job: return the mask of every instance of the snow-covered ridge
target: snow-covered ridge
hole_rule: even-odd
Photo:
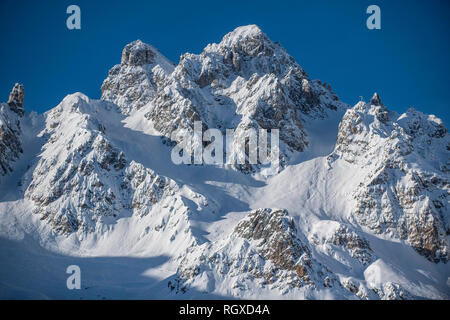
[[[205,205],[200,196],[186,188],[181,187],[171,179],[159,175],[152,170],[128,158],[124,152],[119,149],[109,135],[109,130],[118,130],[113,125],[114,121],[120,121],[120,116],[116,110],[117,106],[101,101],[91,100],[83,94],[77,93],[66,97],[61,103],[47,114],[46,128],[40,133],[48,138],[29,182],[25,192],[25,198],[32,201],[33,212],[49,223],[56,232],[67,235],[76,232],[81,240],[89,233],[102,234],[110,229],[118,219],[134,216],[138,218],[150,215],[165,216],[162,220],[170,223],[174,237],[167,229],[167,235],[175,238],[178,233],[185,235],[190,234],[187,218],[191,213],[191,209],[185,203],[185,198],[190,198],[200,206]],[[157,220],[152,228],[158,228]],[[179,223],[183,219],[187,223]]]
[[[361,168],[363,179],[353,194],[356,205],[351,215],[361,224],[368,227],[376,233],[389,233],[406,240],[420,253],[433,261],[449,261],[449,246],[448,237],[450,233],[449,216],[450,208],[449,204],[450,180],[448,169],[450,154],[450,136],[440,120],[433,116],[429,116],[412,109],[399,116],[387,110],[378,95],[374,95],[369,105],[361,102],[346,113],[340,125],[335,152],[330,157],[338,157]]]

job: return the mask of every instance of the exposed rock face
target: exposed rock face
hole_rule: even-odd
[[[312,234],[310,238],[311,242],[315,245],[317,250],[321,251],[337,260],[338,261],[352,268],[354,265],[352,260],[356,260],[364,266],[368,265],[374,261],[374,254],[370,246],[369,241],[360,235],[350,227],[335,221],[322,221],[314,225]]]
[[[153,64],[155,61],[155,54],[152,50],[150,46],[146,44],[139,40],[136,41],[125,46],[122,53],[121,64],[125,66],[142,66],[148,64]]]
[[[348,110],[340,124],[335,153],[339,157],[363,169],[364,178],[352,195],[357,202],[354,217],[359,223],[378,233],[387,233],[406,240],[421,254],[435,262],[449,260],[449,247],[447,235],[450,234],[449,215],[450,210],[448,200],[450,189],[449,178],[450,138],[441,120],[411,109],[401,116],[387,110],[382,104],[378,95],[374,95],[370,105],[360,102],[353,108]]]
[[[303,242],[292,219],[288,215],[287,210],[259,209],[251,212],[248,216],[239,222],[232,233],[215,243],[210,243],[189,249],[180,263],[178,272],[177,287],[172,282],[168,285],[183,291],[191,287],[207,291],[211,289],[200,284],[206,276],[211,281],[229,283],[238,297],[240,292],[254,286],[262,288],[277,288],[284,293],[294,288],[301,288],[308,289],[315,288],[319,290],[334,287],[340,287],[339,281],[333,273],[313,258],[309,249]]]
[[[297,262],[303,254],[310,255],[309,251],[307,247],[303,245],[297,237],[297,231],[293,222],[293,219],[288,216],[287,211],[281,210],[261,209],[253,212],[244,220],[237,225],[234,232],[239,236],[250,241],[261,241],[261,246],[259,252],[264,259],[272,261],[275,265],[281,269],[290,270],[295,270],[301,267],[296,265]]]
[[[16,83],[11,92],[7,103],[13,111],[22,116],[24,115],[24,89],[23,85]]]
[[[16,160],[20,155],[23,152],[21,144],[20,135],[21,134],[20,123],[17,117],[15,117],[13,113],[8,112],[9,107],[5,104],[0,105],[0,174],[4,175],[7,173],[12,171],[11,162]]]
[[[153,99],[158,87],[172,71],[174,67],[172,63],[159,53],[157,49],[138,40],[127,45],[123,50],[122,55],[121,64],[115,66],[109,71],[108,76],[104,81],[102,85],[102,99],[116,103],[123,114],[128,114],[134,110],[138,110]]]
[[[373,300],[380,299],[380,297],[375,291],[375,290],[368,288],[364,285],[358,281],[354,281],[354,279],[343,279],[342,282],[343,287],[350,291],[353,294],[357,297],[362,300]]]
[[[382,300],[410,300],[414,298],[408,291],[403,288],[398,284],[390,282],[388,282],[383,284],[380,288],[375,288],[373,289],[380,298]]]
[[[377,94],[379,93],[374,93],[374,94],[370,101],[370,104],[374,106],[384,106],[381,101],[381,99],[379,95]]]
[[[23,106],[24,100],[24,90],[23,86],[16,83],[11,92],[7,103],[1,103],[0,106],[0,175],[4,175],[12,171],[12,162],[18,159],[22,151],[20,118],[24,115],[24,110]]]

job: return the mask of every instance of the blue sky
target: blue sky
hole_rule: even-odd
[[[0,52],[0,101],[6,101],[10,90],[16,81],[25,84],[25,109],[43,112],[57,105],[66,94],[80,91],[92,98],[99,98],[101,83],[113,65],[119,63],[122,49],[129,42],[140,39],[155,46],[167,57],[178,64],[180,54],[187,52],[200,53],[209,42],[219,42],[223,35],[240,25],[257,24],[274,41],[279,41],[313,79],[317,78],[329,83],[342,100],[352,105],[363,96],[367,101],[375,90],[379,93],[384,103],[390,108],[402,112],[412,105],[423,112],[435,114],[449,124],[448,103],[450,99],[450,68],[449,49],[450,0],[415,0],[367,0],[268,1],[262,0],[194,1],[62,1],[22,1],[0,0],[0,22],[2,45]],[[381,9],[381,30],[367,30],[366,25],[366,7],[376,3]],[[81,7],[81,30],[67,30],[66,25],[66,9],[72,3]]]

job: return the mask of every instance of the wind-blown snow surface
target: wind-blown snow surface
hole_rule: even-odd
[[[12,169],[0,176],[0,298],[124,299],[209,299],[232,298],[319,299],[446,299],[450,298],[449,238],[449,135],[440,120],[413,110],[401,115],[388,111],[376,94],[369,103],[361,102],[351,109],[338,100],[336,95],[319,81],[312,81],[282,47],[272,42],[255,25],[239,28],[224,37],[221,43],[209,45],[201,55],[186,54],[175,67],[154,48],[137,41],[124,48],[121,65],[114,66],[103,85],[103,100],[92,100],[80,93],[69,95],[57,106],[43,115],[32,114],[18,115],[6,104],[2,104],[2,119],[14,119],[0,141],[6,146],[2,161]],[[281,138],[283,171],[271,177],[264,176],[258,168],[172,164],[167,137],[175,126],[189,128],[193,120],[202,120],[207,127],[226,128],[289,128]],[[66,269],[70,264],[81,267],[81,290],[68,290]]]

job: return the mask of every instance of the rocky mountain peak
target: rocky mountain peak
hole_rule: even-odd
[[[370,104],[374,106],[383,106],[383,104],[382,104],[380,96],[375,92],[370,101]]]
[[[403,114],[398,118],[398,123],[400,124],[407,134],[414,138],[422,137],[437,138],[442,138],[447,135],[448,131],[444,124],[442,120],[438,118],[433,115],[428,115],[421,112],[411,107]]]
[[[232,31],[228,33],[224,36],[223,41],[230,39],[234,40],[239,39],[244,39],[250,37],[257,37],[264,36],[266,39],[267,37],[264,32],[260,29],[260,27],[254,24],[244,26],[240,26],[236,28]]]
[[[274,49],[274,45],[264,32],[256,25],[249,25],[236,28],[235,30],[225,35],[219,45],[219,47],[225,47],[230,49],[236,52],[240,51],[240,52],[252,57],[261,56],[268,56],[273,54]]]
[[[128,114],[135,110],[137,110],[154,98],[155,93],[165,80],[169,74],[174,70],[174,64],[165,57],[153,46],[146,44],[139,40],[137,40],[125,46],[122,53],[121,64],[116,65],[109,70],[108,76],[104,81],[102,85],[102,100],[113,102],[119,106],[120,111],[124,114]]]
[[[281,158],[286,159],[294,152],[302,152],[309,145],[300,114],[313,118],[326,117],[328,111],[347,108],[331,90],[330,86],[314,81],[310,81],[307,74],[293,58],[281,46],[274,43],[255,24],[238,28],[224,36],[221,42],[208,45],[201,54],[184,54],[178,65],[163,86],[160,86],[145,116],[152,121],[154,128],[167,137],[171,136],[172,130],[187,130],[192,129],[194,121],[201,121],[209,128],[237,128],[236,136],[244,136],[250,128],[279,129],[282,145],[280,150]],[[244,172],[249,172],[256,168],[245,166]]]
[[[273,43],[263,31],[256,24],[239,27],[225,35],[219,44],[211,44],[206,47],[201,56],[203,59],[216,60],[217,62],[211,64],[210,68],[221,69],[219,66],[223,65],[225,75],[231,72],[231,74],[237,74],[247,79],[256,73],[261,76],[265,74],[273,73],[277,76],[283,76],[291,70],[295,69],[294,73],[298,73],[302,77],[306,75],[300,67],[290,55],[280,45]]]
[[[386,124],[389,120],[389,111],[382,102],[380,97],[378,93],[374,93],[369,103],[363,101],[359,101],[351,110],[349,109],[344,119],[351,117],[364,117],[367,115],[375,116],[379,123],[384,123]]]
[[[24,115],[24,106],[23,108],[24,100],[24,89],[23,85],[16,83],[10,93],[9,97],[8,102],[7,102],[11,109],[12,110],[22,116]]]
[[[340,125],[335,153],[345,161],[364,168],[365,172],[353,196],[357,203],[353,215],[360,224],[368,227],[376,233],[390,233],[407,242],[419,253],[431,261],[436,262],[449,260],[449,246],[447,238],[449,227],[447,218],[448,177],[447,170],[449,155],[448,149],[441,147],[449,145],[449,134],[441,120],[412,109],[399,116],[382,105],[378,95],[374,95],[369,105],[361,102],[346,112]]]
[[[137,40],[125,46],[122,52],[121,64],[124,65],[137,66],[141,66],[147,64],[152,64],[154,61],[155,54],[152,50],[151,46],[142,42],[141,40]]]

